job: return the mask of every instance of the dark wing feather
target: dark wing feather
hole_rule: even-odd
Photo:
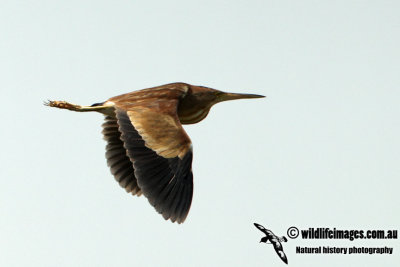
[[[264,233],[267,234],[269,234],[268,231],[271,231],[267,229],[261,225],[256,223],[253,224],[256,226],[257,230],[258,229]]]
[[[107,143],[106,148],[106,154],[107,164],[110,168],[111,172],[119,184],[129,193],[140,196],[141,195],[141,191],[137,183],[136,176],[135,178],[133,165],[128,156],[126,150],[123,145],[123,141],[121,139],[121,134],[118,129],[118,125],[116,117],[110,116],[106,116],[105,121],[102,125],[103,129],[102,133]]]
[[[170,142],[173,146],[173,157],[167,157],[161,155],[170,155],[172,150],[168,150],[168,143],[165,139],[161,144],[164,146],[160,148],[156,142],[158,138],[153,138],[153,143],[161,150],[160,155],[150,148],[136,129],[132,120],[132,114],[130,117],[127,111],[117,108],[117,114],[119,129],[122,133],[121,138],[130,158],[133,163],[139,186],[144,194],[159,213],[166,219],[170,219],[174,222],[182,223],[185,219],[189,211],[192,199],[193,189],[193,176],[191,168],[192,158],[192,153],[191,149],[181,150],[188,144],[186,143],[181,147],[177,146],[176,142]],[[146,127],[142,125],[142,134],[146,135],[149,131],[169,133],[174,131],[171,129],[156,128],[155,124],[149,124],[154,127]],[[146,113],[142,109],[141,118],[146,118]],[[183,132],[178,134],[184,136],[187,134]],[[147,120],[152,120],[149,116]],[[167,138],[173,139],[172,136]]]
[[[283,248],[280,242],[277,242],[273,244],[275,250],[278,255],[281,259],[281,260],[287,264],[288,264],[288,260],[283,250]]]

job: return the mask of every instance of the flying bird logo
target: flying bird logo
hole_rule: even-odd
[[[272,244],[276,252],[281,259],[281,260],[287,264],[288,264],[288,261],[286,256],[283,250],[283,246],[282,246],[281,242],[287,242],[287,238],[285,236],[279,237],[274,234],[271,230],[267,229],[261,225],[256,223],[254,223],[255,226],[266,235],[266,236],[261,239],[260,244],[262,242],[268,244]]]

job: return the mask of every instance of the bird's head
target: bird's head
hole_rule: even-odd
[[[250,94],[244,94],[228,93],[224,92],[214,89],[206,87],[200,86],[196,86],[182,83],[183,86],[188,87],[187,93],[181,101],[180,101],[178,109],[178,115],[180,120],[182,124],[189,124],[196,123],[204,119],[207,115],[211,107],[215,104],[224,101],[237,99],[252,98],[260,98],[265,96]]]
[[[205,103],[207,103],[210,107],[215,104],[221,102],[231,100],[239,99],[262,98],[266,96],[252,94],[230,93],[225,92],[210,88],[201,86],[192,86],[191,84],[190,88],[193,96],[194,97],[199,101]]]
[[[260,244],[262,242],[267,243],[268,239],[266,236],[264,237],[260,240]]]

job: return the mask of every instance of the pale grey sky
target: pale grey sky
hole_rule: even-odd
[[[270,245],[258,243],[263,235],[252,224],[256,221],[280,235],[286,235],[287,228],[332,227],[347,229],[399,229],[400,117],[400,21],[398,1],[89,1],[15,1],[1,0],[0,5],[0,89],[2,93],[2,144],[0,178],[0,266],[284,266]],[[190,213],[185,223],[180,226],[163,220],[143,197],[132,197],[119,187],[106,166],[101,130],[102,116],[98,114],[82,114],[43,107],[42,102],[47,99],[65,100],[84,105],[102,101],[119,94],[176,81],[181,81],[227,91],[263,94],[265,99],[233,101],[216,105],[203,122],[186,128],[194,147],[194,196]],[[399,240],[291,240],[283,245],[291,266],[394,266],[400,263]],[[298,255],[295,246],[394,247],[394,255]]]

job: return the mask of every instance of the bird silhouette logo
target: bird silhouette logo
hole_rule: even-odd
[[[288,260],[283,250],[283,246],[282,246],[281,242],[287,242],[287,238],[285,236],[279,237],[274,234],[271,230],[267,229],[261,225],[256,223],[254,223],[255,226],[266,235],[266,236],[261,239],[260,244],[262,242],[268,244],[272,244],[276,252],[281,259],[281,260],[287,264],[288,264]]]

